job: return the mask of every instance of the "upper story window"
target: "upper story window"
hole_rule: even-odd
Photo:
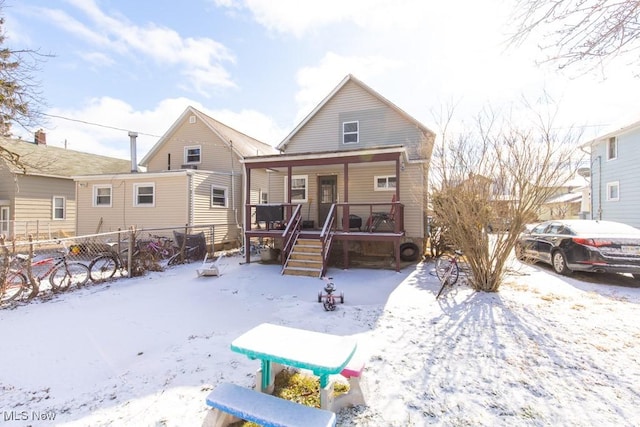
[[[227,188],[225,187],[211,186],[211,207],[227,207]]]
[[[52,218],[55,220],[61,220],[65,219],[66,215],[65,209],[66,205],[66,201],[64,197],[60,196],[54,196],[52,202]]]
[[[607,142],[607,160],[617,159],[617,137],[610,137]]]
[[[269,202],[268,193],[263,191],[261,191],[260,194],[260,203],[263,204],[268,204]]]
[[[134,184],[134,206],[146,206],[150,207],[154,206],[155,202],[155,185],[152,183],[140,183],[138,184]]]
[[[620,182],[617,181],[613,182],[607,183],[607,200],[610,201],[618,201],[619,199],[619,183]]]
[[[93,207],[112,207],[112,186],[108,184],[102,185],[93,185]]]
[[[352,121],[350,122],[343,122],[343,144],[353,144],[359,142],[359,121]]]
[[[201,146],[185,146],[184,149],[184,164],[192,164],[201,162]]]
[[[395,175],[390,176],[374,176],[374,191],[394,190],[396,187],[396,179]]]

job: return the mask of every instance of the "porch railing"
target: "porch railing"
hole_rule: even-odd
[[[283,245],[281,253],[281,257],[282,265],[284,266],[288,260],[290,252],[293,247],[298,236],[301,228],[301,205],[297,205],[289,220],[285,229],[282,234],[283,240]]]
[[[331,207],[326,219],[322,230],[320,234],[320,238],[322,245],[322,258],[323,260],[322,275],[324,275],[327,267],[328,259],[330,252],[332,241],[334,234],[332,231],[334,231],[336,227],[336,204],[333,204]]]

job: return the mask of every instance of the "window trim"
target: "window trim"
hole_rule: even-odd
[[[305,188],[304,186],[305,194],[305,199],[291,199],[291,203],[307,203],[309,196],[309,182],[308,175],[292,175],[291,177],[292,185],[294,180],[299,179],[303,179],[305,182]],[[287,177],[285,176],[284,184],[285,190],[284,192],[285,196],[285,200],[288,200],[288,190]],[[291,189],[294,190],[294,188]]]
[[[228,208],[228,187],[224,186],[221,186],[212,184],[211,186],[210,193],[210,206],[213,208]],[[214,199],[213,193],[214,189],[216,190],[220,190],[224,191],[224,205],[220,205],[216,204],[213,203]]]
[[[113,197],[113,189],[111,184],[94,184],[93,189],[92,206],[94,207],[103,208],[112,207]],[[99,189],[109,189],[109,204],[104,204],[98,203],[98,193],[97,195]]]
[[[606,190],[607,188],[606,199],[608,201],[619,201],[620,199],[620,186],[619,181],[611,181],[613,182],[608,182],[607,185]],[[611,196],[611,190],[612,188],[616,188],[617,192],[617,197],[613,198]]]
[[[57,221],[66,220],[66,198],[63,196],[52,196],[52,220]],[[56,210],[58,209],[62,209],[62,217],[58,218],[57,216],[56,218]],[[61,208],[57,208],[56,204],[56,200],[62,200],[62,206]]]
[[[374,191],[395,191],[397,187],[390,187],[389,184],[389,180],[390,178],[394,178],[397,186],[397,179],[396,175],[381,175],[377,176],[374,176],[374,181],[373,185],[374,187]],[[384,187],[378,187],[378,180],[381,179],[385,179],[386,181],[386,186]]]
[[[155,207],[156,194],[155,187],[155,183],[152,182],[148,183],[133,183],[133,207]],[[151,195],[152,199],[152,203],[139,203],[139,188],[146,188],[151,187],[153,191]],[[149,195],[144,195],[147,196]]]
[[[183,158],[183,164],[200,164],[202,161],[202,146],[200,145],[193,145],[191,146],[186,146],[184,147]],[[188,151],[192,149],[196,149],[199,150],[198,159],[197,161],[189,161],[188,158],[189,158]]]
[[[359,144],[360,140],[359,138],[359,134],[360,128],[358,119],[353,121],[344,121],[342,124],[342,142],[344,145]],[[357,126],[357,130],[354,132],[348,132],[344,129],[347,124],[353,124],[354,122]],[[348,135],[352,135],[355,134],[356,136],[356,140],[354,141],[346,142],[345,140],[345,136]]]
[[[618,141],[616,136],[608,138],[606,145],[606,151],[607,161],[617,159],[618,155],[618,145],[617,143]],[[614,152],[612,156],[611,152],[611,147],[613,144],[613,150]]]

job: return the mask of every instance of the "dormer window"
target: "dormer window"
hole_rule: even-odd
[[[201,162],[201,146],[186,146],[184,149],[184,164],[192,164]]]
[[[349,122],[343,122],[343,144],[354,144],[359,142],[359,121],[351,121]]]

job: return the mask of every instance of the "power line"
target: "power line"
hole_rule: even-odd
[[[70,118],[57,115],[48,114],[44,113],[40,113],[44,116],[46,116],[65,120],[89,125],[96,126],[109,129],[127,132],[131,130],[97,123],[96,123],[83,120]],[[143,135],[158,138],[162,136],[143,132],[138,132],[137,131],[138,135]]]

